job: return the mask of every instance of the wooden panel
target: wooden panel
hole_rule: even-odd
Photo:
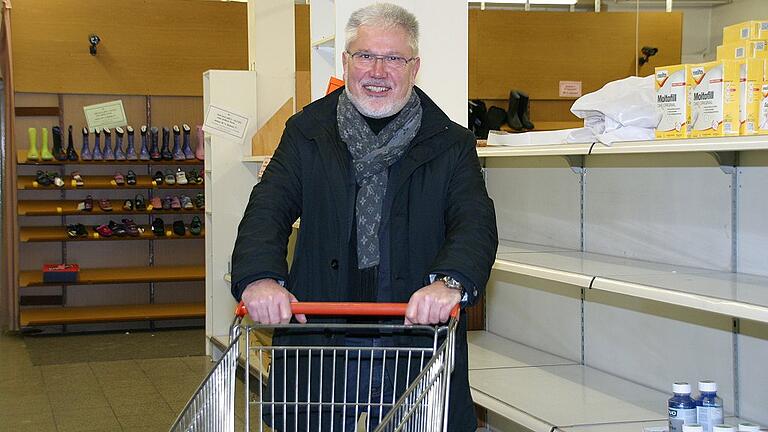
[[[197,141],[197,136],[195,125],[201,125],[203,121],[203,97],[182,97],[160,96],[153,96],[151,99],[151,119],[152,125],[159,128],[166,127],[170,128],[174,125],[180,126],[184,123],[188,124],[192,129],[190,139],[192,148],[194,149]]]
[[[310,50],[311,39],[310,36],[310,9],[309,5],[295,5],[295,67],[296,71],[311,71]]]
[[[596,90],[608,82],[634,74],[639,51],[635,46],[635,14],[618,12],[607,14],[555,12],[536,13],[496,10],[469,10],[469,54],[470,66],[469,93],[471,98],[490,99],[506,99],[510,89],[521,89],[529,93],[531,99],[558,99],[558,81],[563,80],[582,81],[584,93]],[[667,13],[643,12],[640,17],[640,47],[647,45],[659,48],[659,52],[652,60],[652,65],[680,63],[682,16],[680,12]]]
[[[15,115],[22,117],[57,117],[59,114],[59,106],[53,107],[15,107]]]
[[[297,112],[301,110],[311,102],[311,72],[307,71],[296,71],[296,108]]]
[[[205,316],[205,303],[189,303],[186,304],[123,305],[117,306],[103,306],[60,308],[25,309],[21,311],[20,326],[65,324],[126,321],[137,321],[146,320],[200,318]]]
[[[87,0],[73,1],[27,0],[14,4],[12,19],[15,87],[17,91],[57,93],[190,95],[202,96],[202,72],[211,69],[248,69],[246,3],[228,2],[173,0]],[[88,38],[93,32],[101,38],[97,56],[90,55]]]
[[[155,236],[152,232],[150,225],[138,225],[143,230],[138,237],[126,236],[121,236],[100,237],[92,227],[86,227],[89,236],[85,237],[70,238],[67,234],[66,228],[62,226],[46,226],[20,227],[19,237],[21,242],[32,242],[87,241],[99,241],[144,240],[169,240],[202,239],[205,235],[204,228],[199,235],[192,235],[187,228],[184,236],[179,236],[173,233],[171,223],[165,223],[165,236]]]
[[[252,156],[260,155],[271,156],[277,147],[283,132],[287,120],[293,113],[293,99],[289,99],[258,131],[252,139]]]
[[[83,216],[96,215],[136,215],[159,214],[172,214],[181,215],[186,214],[195,215],[199,215],[203,213],[204,209],[192,209],[166,210],[153,208],[149,210],[142,211],[138,210],[124,210],[118,203],[122,200],[115,200],[112,211],[106,212],[100,209],[97,203],[94,203],[94,208],[88,212],[82,211],[77,209],[77,205],[82,201],[78,200],[19,200],[17,207],[17,213],[21,216],[46,216],[69,215],[79,215]]]
[[[129,96],[113,94],[105,94],[101,95],[89,94],[68,94],[62,96],[62,120],[65,127],[72,124],[76,132],[73,132],[75,143],[75,148],[79,153],[82,142],[82,138],[81,129],[87,126],[83,109],[84,106],[117,100],[121,100],[129,124],[133,126],[137,131],[137,143],[138,141],[138,130],[141,125],[146,123],[147,114],[146,105],[146,98],[143,96]],[[93,138],[92,137],[89,144],[93,145]]]

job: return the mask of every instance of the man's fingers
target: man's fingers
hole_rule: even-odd
[[[408,303],[406,310],[405,317],[405,324],[410,325],[418,321],[417,314],[420,300],[420,296],[415,294],[411,298]]]
[[[303,314],[296,314],[294,315],[297,321],[302,324],[307,322],[306,316]],[[289,302],[298,302],[298,300],[292,293],[288,292],[288,298]],[[289,307],[290,309],[290,305],[289,303]],[[290,317],[289,315],[289,319],[290,321]]]

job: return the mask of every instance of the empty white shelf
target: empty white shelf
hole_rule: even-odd
[[[260,163],[265,161],[265,159],[269,158],[272,156],[262,155],[256,155],[254,156],[243,156],[242,161],[242,162],[249,163]]]
[[[335,35],[330,35],[328,36],[327,36],[311,42],[311,47],[315,48],[324,47],[334,47],[335,45]]]
[[[609,423],[659,421],[667,418],[665,402],[669,395],[578,364],[535,367],[470,370],[470,384],[475,402],[520,425],[536,432],[550,432],[555,426],[573,426]]]
[[[477,152],[479,157],[505,157],[528,156],[554,156],[577,155],[584,155],[588,154],[592,143],[578,143],[574,144],[533,145],[509,146],[493,146],[477,147]]]
[[[633,422],[610,424],[594,425],[567,427],[559,427],[555,429],[555,431],[562,432],[643,432],[644,428],[659,427],[667,428],[668,423],[665,419],[664,421]],[[736,426],[744,420],[734,417],[726,417],[725,422],[732,425]]]
[[[572,365],[576,363],[567,359],[547,353],[507,339],[486,331],[468,331],[468,349],[469,369],[474,370],[498,368],[513,368],[539,366],[564,365]]]
[[[649,262],[605,255],[573,251],[542,251],[542,246],[520,243],[504,242],[493,269],[524,275],[646,299],[768,323],[768,277]]]

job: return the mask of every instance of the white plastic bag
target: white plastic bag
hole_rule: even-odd
[[[584,95],[575,101],[571,109],[572,113],[582,119],[593,118],[601,115],[605,117],[606,126],[605,133],[623,126],[632,126],[644,128],[655,128],[659,123],[661,116],[657,111],[655,98],[654,75],[642,78],[638,77],[631,77],[607,83],[604,87],[594,92]]]

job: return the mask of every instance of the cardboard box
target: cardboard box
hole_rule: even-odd
[[[656,129],[656,139],[684,138],[688,136],[689,112],[689,105],[687,100],[688,92],[688,76],[687,65],[674,65],[670,66],[660,67],[655,68],[655,81],[657,109],[661,115],[661,119]]]
[[[764,79],[765,59],[760,59],[751,58],[745,60],[739,61],[740,79],[739,83],[740,99],[739,120],[740,118],[740,135],[752,135],[758,133],[758,119],[760,111],[760,94]]]
[[[723,45],[750,39],[768,39],[768,20],[754,20],[752,21],[747,21],[729,26],[724,27],[723,32]]]
[[[740,99],[739,82],[740,78],[738,62],[726,60],[690,65],[688,71],[690,123],[688,136],[695,137],[734,136],[739,134],[739,109]]]
[[[45,264],[43,267],[43,283],[76,283],[79,279],[79,265],[75,264]]]
[[[758,128],[758,134],[768,134],[768,60],[764,60],[763,84],[762,84],[760,93],[758,97],[759,98]]]
[[[717,60],[740,60],[750,58],[768,58],[768,45],[765,40],[747,40],[738,42],[717,46]]]

